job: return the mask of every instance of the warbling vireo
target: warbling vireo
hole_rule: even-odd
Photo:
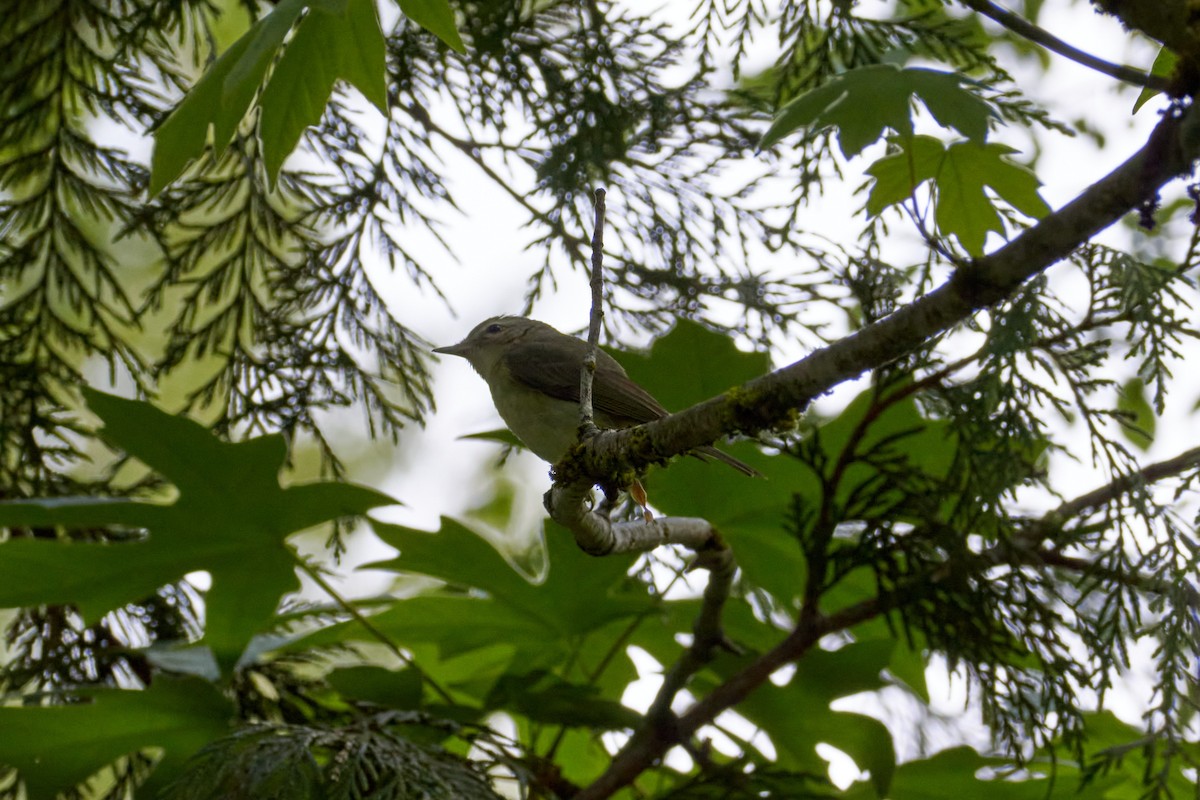
[[[501,316],[482,321],[458,344],[435,348],[433,352],[464,357],[488,384],[496,408],[511,432],[532,452],[554,465],[578,439],[580,374],[589,347],[586,342],[560,332],[543,322],[521,317]],[[629,378],[620,364],[602,350],[598,351],[593,383],[594,422],[601,429],[629,427],[662,418],[669,413],[653,396]],[[692,451],[695,455],[715,458],[752,477],[761,474],[750,466],[708,445]]]

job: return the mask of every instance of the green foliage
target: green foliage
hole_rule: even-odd
[[[176,488],[179,497],[171,504],[116,498],[56,498],[0,502],[0,525],[29,529],[116,526],[146,534],[122,543],[84,543],[64,538],[27,536],[0,543],[0,607],[70,602],[90,621],[198,570],[209,571],[214,586],[205,597],[206,619],[205,641],[226,668],[232,667],[252,635],[269,625],[284,593],[298,589],[295,577],[296,557],[285,541],[287,535],[342,516],[356,515],[394,501],[369,489],[345,484],[315,483],[282,488],[278,477],[287,455],[282,437],[272,436],[235,444],[220,442],[196,422],[165,414],[154,407],[87,390],[90,407],[103,421],[102,438],[156,471]],[[54,581],[30,583],[24,577],[48,570],[56,576]]]
[[[383,800],[499,800],[484,778],[467,760],[408,740],[394,731],[399,720],[390,715],[338,729],[293,725],[254,725],[212,742],[194,758],[188,769],[161,795],[168,800],[225,800],[229,798],[337,798],[368,797]]]
[[[373,3],[368,0],[349,0],[345,8],[334,14],[319,6],[312,7],[279,58],[261,95],[261,117],[259,132],[268,179],[274,181],[286,157],[296,146],[304,129],[320,120],[337,80],[341,79],[360,90],[380,111],[386,113],[387,93],[384,69],[385,44]]]
[[[142,691],[105,690],[89,692],[89,702],[55,707],[0,708],[0,762],[18,768],[31,800],[51,800],[60,791],[71,788],[119,757],[147,748],[162,748],[155,774],[176,774],[191,755],[215,738],[226,735],[233,708],[214,686],[198,679],[165,679]]]
[[[1071,764],[1039,765],[1019,780],[1011,780],[1011,766],[1000,759],[986,757],[967,747],[949,748],[929,758],[911,762],[897,767],[890,796],[898,800],[950,800],[954,798],[985,796],[1002,800],[1037,800],[1041,798],[1103,798],[1112,784],[1106,781],[1081,792],[1077,779],[1077,771]],[[853,800],[865,800],[876,796],[864,786],[846,795]]]
[[[664,508],[703,514],[726,532],[745,573],[740,591],[750,604],[729,608],[724,624],[740,654],[721,656],[693,678],[692,692],[709,693],[753,663],[780,634],[778,626],[752,609],[769,598],[780,613],[799,606],[814,584],[832,613],[881,598],[926,598],[934,615],[902,600],[894,611],[910,642],[923,642],[987,675],[1001,666],[1015,687],[1028,677],[1071,693],[1079,672],[1054,666],[1041,633],[1048,615],[1066,625],[1052,605],[1039,605],[1026,593],[1008,596],[1002,581],[978,598],[964,583],[937,578],[944,554],[961,550],[967,572],[990,564],[951,531],[955,520],[976,518],[960,448],[973,439],[952,420],[933,419],[915,403],[914,383],[901,380],[865,390],[840,413],[777,456],[749,455],[769,479],[733,483],[710,465],[684,460],[652,478],[652,498]],[[382,639],[415,654],[416,662],[400,672],[353,663],[327,671],[328,687],[343,700],[321,704],[332,713],[364,703],[470,719],[500,711],[517,720],[519,735],[535,748],[559,741],[565,759],[576,731],[629,730],[643,718],[619,702],[633,675],[622,649],[633,645],[665,663],[674,658],[697,610],[694,599],[669,599],[652,583],[631,578],[634,556],[596,559],[579,552],[564,531],[552,527],[546,538],[548,573],[535,580],[464,523],[446,519],[436,534],[376,523],[375,530],[400,555],[361,568],[433,578],[438,585],[418,595],[367,606],[370,622],[331,619],[285,644],[295,654]],[[820,741],[851,756],[881,796],[916,796],[933,777],[964,792],[995,789],[976,774],[982,765],[1005,769],[1012,761],[959,750],[897,766],[891,731],[871,717],[833,709],[839,699],[898,685],[923,691],[923,672],[912,672],[913,652],[874,622],[855,627],[843,647],[806,655],[786,682],[760,687],[737,710],[777,745],[773,767],[757,759],[725,779],[740,787],[798,786],[799,796],[835,797],[834,789],[811,778],[824,764],[813,748]],[[293,797],[318,785],[336,793],[350,774],[376,774],[381,785],[401,785],[388,769],[436,776],[440,758],[382,728],[334,725],[256,725],[211,742],[182,772],[179,759],[156,766],[155,781],[175,781],[172,797],[220,796],[231,785]],[[298,515],[316,520],[328,512],[277,487],[278,439],[221,445],[193,424],[142,405],[92,393],[109,439],[173,480],[181,494],[175,505],[152,507],[171,514],[195,491],[207,491],[205,503],[236,494],[230,484],[259,485],[253,510],[221,505],[282,533]],[[621,357],[656,390],[687,374],[705,353],[712,367],[701,386],[676,385],[680,403],[760,369],[762,355],[737,352],[728,340],[697,326],[681,325],[644,355]],[[254,570],[229,570],[180,540],[161,582],[187,569],[208,568],[215,574],[207,605],[213,609],[222,590],[242,599],[280,595],[261,590],[263,558],[236,550],[231,557],[255,564]],[[109,521],[113,510],[146,506],[121,499],[9,504],[5,511],[21,524],[71,526]],[[71,584],[69,552],[55,547],[39,570],[65,577],[40,588],[38,599],[78,599],[61,593]],[[113,756],[152,741],[115,738],[114,749],[91,752],[55,786],[82,778]],[[571,758],[568,779],[582,784],[594,778],[604,763]],[[364,511],[379,499],[347,486],[342,511]],[[147,526],[150,542],[172,530],[157,518],[121,517],[121,524]],[[244,623],[226,633],[239,654],[263,625]],[[1037,774],[1003,788],[1017,798],[1046,790]],[[713,786],[687,781],[666,797],[704,797]],[[30,762],[9,744],[0,758],[25,772]],[[995,706],[1017,726],[1031,724],[1020,707]],[[201,540],[217,524],[200,513],[187,514],[209,526],[187,537]],[[112,726],[102,694],[91,712]],[[201,737],[174,746],[183,756],[197,748]],[[1096,777],[1089,787],[1111,787],[1114,777]],[[222,618],[209,612],[207,641]],[[190,454],[183,479],[177,454]],[[356,754],[337,770],[337,753]]]
[[[1147,450],[1153,441],[1157,421],[1146,395],[1146,387],[1141,378],[1130,378],[1122,387],[1118,396],[1117,409],[1126,415],[1125,435],[1129,442],[1143,451]]]
[[[376,523],[375,530],[383,540],[401,551],[395,560],[368,564],[365,568],[393,570],[436,578],[447,583],[445,590],[398,601],[371,618],[372,627],[402,645],[434,644],[443,659],[501,644],[512,669],[527,671],[568,661],[582,639],[618,623],[638,621],[655,612],[653,599],[628,591],[626,574],[634,557],[597,560],[580,552],[561,529],[552,528],[546,542],[550,571],[537,585],[518,572],[501,554],[463,524],[446,519],[437,534]],[[370,639],[370,632],[351,621],[320,631],[292,646],[306,647],[353,639]]]
[[[1144,454],[1173,446],[1163,421],[1193,340],[1200,236],[1177,236],[1189,198],[1132,209],[1169,227],[1170,236],[1141,235],[1126,251],[1065,227],[1039,195],[1041,163],[988,139],[999,125],[1036,155],[1042,134],[1071,132],[1023,94],[1004,65],[1044,51],[943,0],[863,4],[700,0],[687,26],[670,25],[636,4],[403,0],[396,9],[361,0],[245,4],[251,29],[217,16],[235,1],[25,0],[0,17],[0,556],[0,606],[12,607],[0,672],[0,797],[281,797],[571,797],[628,768],[616,796],[654,798],[1166,797],[1194,794],[1197,635],[1196,451],[1146,466]],[[526,296],[531,308],[566,271],[588,265],[592,188],[609,188],[605,264],[608,332],[659,333],[646,353],[616,353],[631,375],[675,411],[727,391],[746,403],[764,395],[738,387],[770,370],[769,345],[835,349],[786,373],[806,375],[793,426],[754,442],[719,443],[766,475],[754,481],[687,457],[644,476],[655,512],[707,519],[737,558],[716,646],[704,648],[708,558],[671,548],[594,559],[553,523],[520,532],[514,492],[504,483],[467,518],[443,518],[436,533],[373,521],[361,531],[399,552],[343,571],[393,582],[377,596],[346,601],[294,548],[293,533],[361,515],[391,500],[349,482],[298,482],[308,446],[336,476],[343,434],[326,412],[358,407],[373,437],[422,419],[432,404],[417,303],[393,301],[397,281],[437,295],[440,259],[420,242],[459,243],[439,222],[478,181],[449,173],[447,153],[513,200],[535,260]],[[991,290],[966,281],[989,242],[1046,217],[1073,249],[1067,262],[873,370],[844,354],[930,308],[927,298]],[[811,191],[859,166],[868,179],[861,231],[805,230]],[[935,662],[967,684],[993,744],[977,751],[930,706],[943,688],[926,677]],[[1103,710],[1114,685],[1133,668],[1155,676],[1146,717],[1132,725]],[[77,408],[81,385],[102,382],[102,370],[155,405],[85,391],[100,431]],[[833,746],[869,775],[839,790],[818,745]],[[803,405],[836,384],[805,370],[828,364],[861,380],[812,411]],[[1109,475],[1080,495],[1070,457]],[[1190,74],[1163,49],[1152,72]],[[1098,113],[1079,127],[1102,134],[1115,115]],[[298,567],[317,587],[296,598]],[[926,136],[924,114],[954,138]],[[750,58],[778,41],[771,66]],[[885,140],[873,164],[854,159]],[[474,436],[515,445],[506,431]]]
[[[1164,46],[1160,50],[1154,61],[1150,71],[1153,75],[1164,78],[1170,77],[1174,72],[1178,63],[1178,57],[1173,51]],[[1156,90],[1145,87],[1136,99],[1132,111],[1136,113],[1150,100],[1160,93]]]
[[[1051,211],[1036,190],[1040,184],[1033,172],[1012,162],[1008,156],[1017,151],[1007,146],[993,143],[957,142],[947,146],[932,137],[914,136],[903,140],[893,140],[899,150],[875,162],[865,171],[874,181],[865,207],[869,215],[878,215],[886,208],[913,199],[918,186],[930,180],[935,187],[933,202],[938,233],[955,236],[970,255],[982,255],[988,232],[1005,233],[1005,225],[986,189],[1029,217],[1040,218]]]
[[[376,705],[394,709],[408,710],[420,707],[422,691],[422,678],[418,670],[412,669],[394,671],[379,667],[362,666],[341,668],[329,676],[329,683],[341,696],[361,701],[368,701]]]
[[[615,352],[615,356],[633,380],[646,388],[670,410],[679,410],[740,385],[770,370],[770,358],[766,353],[740,351],[728,337],[705,329],[696,323],[684,320],[672,328],[667,334],[655,339],[647,354]]]
[[[259,131],[267,177],[273,183],[285,158],[292,152],[304,129],[319,122],[337,80],[346,80],[386,115],[388,102],[384,75],[385,45],[373,1],[365,0],[283,0],[223,53],[156,131],[149,189],[155,195],[182,172],[187,163],[199,157],[211,138],[218,160],[237,131],[266,77],[259,101],[261,116]],[[412,0],[400,5],[405,13],[461,53],[464,48],[446,0]],[[272,67],[287,34],[295,32]]]
[[[982,143],[986,137],[989,121],[996,115],[989,104],[964,86],[969,80],[960,75],[922,68],[901,68],[888,64],[878,64],[850,70],[791,101],[780,110],[773,124],[762,137],[761,147],[771,147],[800,127],[820,128],[830,126],[838,128],[839,147],[846,158],[851,158],[882,137],[886,128],[905,138],[913,136],[912,108],[914,98],[919,98],[939,124],[947,128],[953,128],[973,142]]]
[[[435,34],[441,41],[459,53],[465,52],[465,46],[455,25],[453,9],[446,0],[399,0],[399,6],[404,15],[425,29]]]
[[[872,784],[880,796],[887,796],[896,766],[894,748],[887,727],[870,716],[830,710],[831,703],[839,698],[883,688],[882,671],[888,664],[894,642],[881,640],[854,643],[833,652],[815,652],[805,659],[785,686],[766,685],[740,706],[739,711],[758,727],[770,733],[780,750],[778,764],[796,771],[809,773],[821,770],[822,760],[815,751],[816,744],[824,741],[852,757],[859,768],[870,772]],[[796,709],[806,709],[804,714],[795,713]]]

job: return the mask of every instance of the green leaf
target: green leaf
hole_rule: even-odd
[[[367,701],[392,709],[418,709],[421,705],[423,680],[420,672],[415,669],[392,670],[374,666],[357,666],[333,670],[327,677],[329,684],[345,697]]]
[[[877,216],[888,207],[901,203],[913,197],[917,188],[925,181],[936,179],[946,155],[945,145],[936,138],[925,136],[915,136],[905,141],[894,141],[898,151],[878,160],[868,167],[866,172],[873,180],[866,204],[866,210],[869,216]]]
[[[886,128],[906,138],[913,134],[912,105],[914,97],[921,100],[940,125],[954,129],[978,144],[985,140],[990,119],[995,116],[990,104],[965,87],[974,83],[959,74],[921,68],[902,68],[889,64],[878,64],[850,70],[786,104],[760,142],[760,147],[767,148],[801,127],[821,128],[837,127],[840,150],[849,159],[883,136]]]
[[[519,713],[530,720],[566,726],[608,730],[633,729],[642,719],[640,714],[616,701],[602,698],[597,687],[568,683],[549,672],[543,671],[506,675],[495,684],[487,700],[487,707]]]
[[[1163,78],[1169,78],[1174,72],[1179,59],[1175,52],[1163,45],[1159,51],[1152,65],[1151,74]],[[1161,90],[1145,87],[1138,95],[1131,112],[1135,114],[1151,99],[1159,94]]]
[[[710,521],[727,538],[745,575],[755,584],[784,599],[793,595],[802,585],[804,566],[796,541],[780,527],[794,492],[819,502],[819,487],[810,469],[792,459],[767,457],[751,444],[721,445],[722,449],[765,472],[767,480],[733,476],[727,467],[686,458],[676,460],[667,469],[653,471],[645,481],[652,504],[669,514],[701,517]],[[648,354],[614,353],[633,379],[655,395],[670,410],[677,411],[721,393],[771,370],[768,354],[739,351],[731,339],[683,319],[670,332],[655,341]]]
[[[982,255],[987,231],[1004,234],[1004,226],[984,189],[989,188],[998,196],[1029,217],[1040,218],[1050,213],[1049,207],[1036,191],[1040,183],[1032,171],[1008,160],[1006,156],[1016,151],[1004,145],[961,142],[948,147],[946,161],[937,177],[938,192],[936,218],[939,230],[946,234],[956,236],[971,255]]]
[[[450,583],[482,589],[501,604],[520,611],[562,635],[582,634],[596,629],[615,619],[651,610],[654,603],[647,597],[618,594],[615,587],[624,584],[627,572],[637,557],[635,553],[597,558],[581,552],[565,529],[548,522],[546,539],[548,571],[542,585],[535,585],[520,575],[511,564],[477,534],[459,523],[444,517],[441,532],[436,535],[421,531],[375,523],[376,531],[385,542],[401,551],[397,559],[367,565],[363,568],[391,569],[437,577]]]
[[[690,320],[680,320],[667,334],[655,339],[648,353],[620,352],[613,353],[633,380],[648,390],[670,411],[678,411],[722,393],[770,371],[770,356],[766,352],[741,352],[729,336],[714,332]]]
[[[439,654],[446,658],[477,650],[498,642],[529,648],[545,641],[556,633],[544,620],[523,610],[485,598],[462,596],[424,595],[396,601],[390,608],[371,617],[372,626],[400,644],[429,643],[437,645]],[[297,643],[306,648],[339,641],[371,639],[370,634],[353,621],[321,630]]]
[[[155,145],[151,161],[149,192],[153,196],[178,176],[189,162],[201,155],[212,129],[213,144],[219,154],[223,152],[245,115],[279,46],[307,4],[301,0],[282,0],[270,13],[263,17],[221,55],[183,99],[172,113],[154,133]]]
[[[1061,764],[1064,772],[1050,785],[1042,775],[1022,780],[996,778],[983,780],[979,776],[984,769],[1005,770],[1013,765],[1003,759],[982,756],[971,748],[963,746],[942,751],[928,758],[905,763],[897,768],[888,796],[894,800],[961,800],[967,798],[984,797],[997,800],[1047,800],[1070,797],[1083,800],[1091,794],[1081,794],[1076,771],[1070,764]],[[878,796],[876,788],[863,783],[848,790],[848,797],[854,800],[873,800]]]
[[[783,525],[793,496],[806,499],[801,502],[820,503],[820,487],[814,474],[803,464],[793,459],[781,458],[768,459],[749,445],[722,448],[754,466],[767,475],[767,479],[753,479],[738,475],[722,465],[686,459],[678,460],[667,469],[653,472],[645,482],[651,503],[668,514],[704,518],[715,526],[733,549],[739,566],[748,580],[785,602],[803,589],[806,572],[805,564],[797,541]]]
[[[518,655],[517,648],[513,643],[502,640],[503,632],[493,637],[494,643],[459,654],[442,657],[438,655],[439,645],[417,644],[411,648],[416,662],[422,665],[427,674],[434,676],[442,687],[452,687],[459,695],[454,705],[439,706],[439,713],[464,719],[483,715],[470,706],[482,707],[482,698],[487,696],[495,682],[509,672]],[[558,648],[548,648],[556,655],[562,653]]]
[[[155,134],[155,149],[152,157],[150,191],[153,196],[182,172],[188,162],[200,156],[212,130],[212,143],[219,155],[236,133],[277,54],[298,19],[300,23],[271,74],[261,99],[260,135],[264,162],[272,180],[306,127],[320,121],[335,81],[344,78],[386,114],[385,42],[372,0],[283,0],[227,50],[189,92]]]
[[[880,159],[868,168],[867,172],[875,181],[867,202],[867,213],[874,215],[912,195],[918,186],[930,179],[936,184],[935,217],[940,234],[955,236],[971,255],[981,255],[988,232],[1005,233],[1003,222],[989,195],[988,190],[1028,217],[1039,218],[1051,212],[1049,207],[1037,192],[1040,183],[1032,171],[1011,161],[1006,157],[1017,151],[1007,146],[993,143],[957,142],[947,147],[933,137],[915,136],[910,141],[894,140],[900,151]]]
[[[404,15],[435,35],[456,52],[465,53],[465,46],[458,32],[454,19],[453,11],[448,0],[399,0],[400,9]]]
[[[289,534],[340,517],[358,515],[395,501],[373,490],[348,484],[314,483],[282,488],[277,477],[287,457],[283,437],[274,435],[237,443],[223,443],[196,422],[164,413],[148,404],[84,390],[90,407],[104,421],[101,437],[157,471],[178,489],[179,498],[171,506],[111,499],[36,500],[0,503],[0,525],[77,528],[112,525],[150,531],[145,539],[108,544],[25,538],[0,543],[0,607],[53,603],[74,603],[89,622],[124,604],[141,599],[192,571],[208,570],[213,586],[206,594],[206,641],[223,667],[230,668],[253,635],[270,623],[282,595],[297,588],[294,554],[284,541]],[[26,579],[31,573],[49,576],[35,583]]]
[[[162,748],[163,754],[154,773],[155,783],[167,779],[181,768],[184,761],[206,743],[226,733],[235,710],[216,688],[203,680],[159,678],[144,691],[98,690],[90,693],[91,702],[47,707],[0,707],[0,762],[18,769],[32,800],[48,799],[86,779],[107,764],[124,755],[149,747]],[[153,796],[153,787],[147,788],[147,796]]]
[[[1118,391],[1117,408],[1124,415],[1119,418],[1122,433],[1129,442],[1143,451],[1147,451],[1153,442],[1156,430],[1157,418],[1147,396],[1147,388],[1142,378],[1134,377],[1127,381]]]
[[[392,607],[370,618],[373,626],[401,644],[424,643],[435,644],[442,657],[451,657],[502,642],[516,647],[527,656],[558,657],[571,640],[598,631],[612,622],[654,612],[656,605],[649,596],[620,593],[635,554],[595,558],[582,553],[565,530],[550,524],[547,545],[548,572],[539,586],[522,575],[513,564],[475,532],[456,520],[444,519],[439,533],[377,523],[376,531],[385,542],[401,551],[396,559],[363,565],[362,569],[382,569],[433,576],[457,588],[455,593],[425,595],[395,602]],[[326,628],[292,644],[293,649],[370,636],[357,623],[349,622]],[[460,593],[462,588],[481,590],[468,595]]]
[[[555,757],[555,767],[562,770],[562,776],[576,785],[588,785],[597,778],[611,765],[612,755],[606,748],[602,738],[584,730],[568,728],[563,731]]]
[[[384,68],[386,47],[373,0],[348,0],[342,13],[333,13],[316,7],[303,19],[276,65],[261,98],[262,113],[259,132],[268,179],[274,181],[286,157],[294,150],[305,128],[318,122],[323,114],[336,81],[341,78],[354,86],[383,113],[387,114],[387,92]]]
[[[765,683],[738,706],[738,712],[765,731],[779,752],[780,767],[818,772],[824,771],[825,763],[816,753],[817,743],[828,743],[850,756],[860,768],[870,770],[872,783],[879,796],[886,796],[895,768],[895,750],[890,734],[882,722],[866,716],[832,710],[829,705],[836,699],[887,686],[880,676],[890,659],[893,641],[876,640],[849,644],[835,651],[812,650],[796,663],[796,672],[785,686]],[[721,672],[727,672],[732,663],[727,662]]]
[[[245,36],[233,44],[189,92],[170,115],[154,132],[154,146],[151,158],[151,173],[148,189],[150,195],[155,196],[181,173],[190,161],[200,156],[208,141],[211,128],[221,114],[233,114],[233,106],[224,104],[221,97],[221,87],[236,61],[244,54],[250,40]],[[223,151],[228,138],[217,149]]]
[[[222,82],[222,100],[245,97],[248,101],[241,107],[243,112],[253,94],[257,91],[273,59],[288,33],[302,13],[314,3],[303,0],[282,0],[272,11],[258,21],[242,38],[248,40],[245,51],[235,62]],[[224,136],[218,127],[218,143],[233,135],[234,129],[229,127]]]

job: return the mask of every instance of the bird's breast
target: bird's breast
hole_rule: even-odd
[[[490,383],[494,405],[510,431],[530,450],[542,459],[557,464],[577,438],[579,408],[577,403],[557,399],[519,383],[509,377]]]

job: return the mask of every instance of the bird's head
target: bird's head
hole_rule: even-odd
[[[517,316],[500,316],[487,319],[480,323],[459,343],[432,349],[436,353],[464,357],[481,375],[488,376],[504,354],[515,344],[527,338],[541,335],[562,336],[548,325],[539,321]]]

